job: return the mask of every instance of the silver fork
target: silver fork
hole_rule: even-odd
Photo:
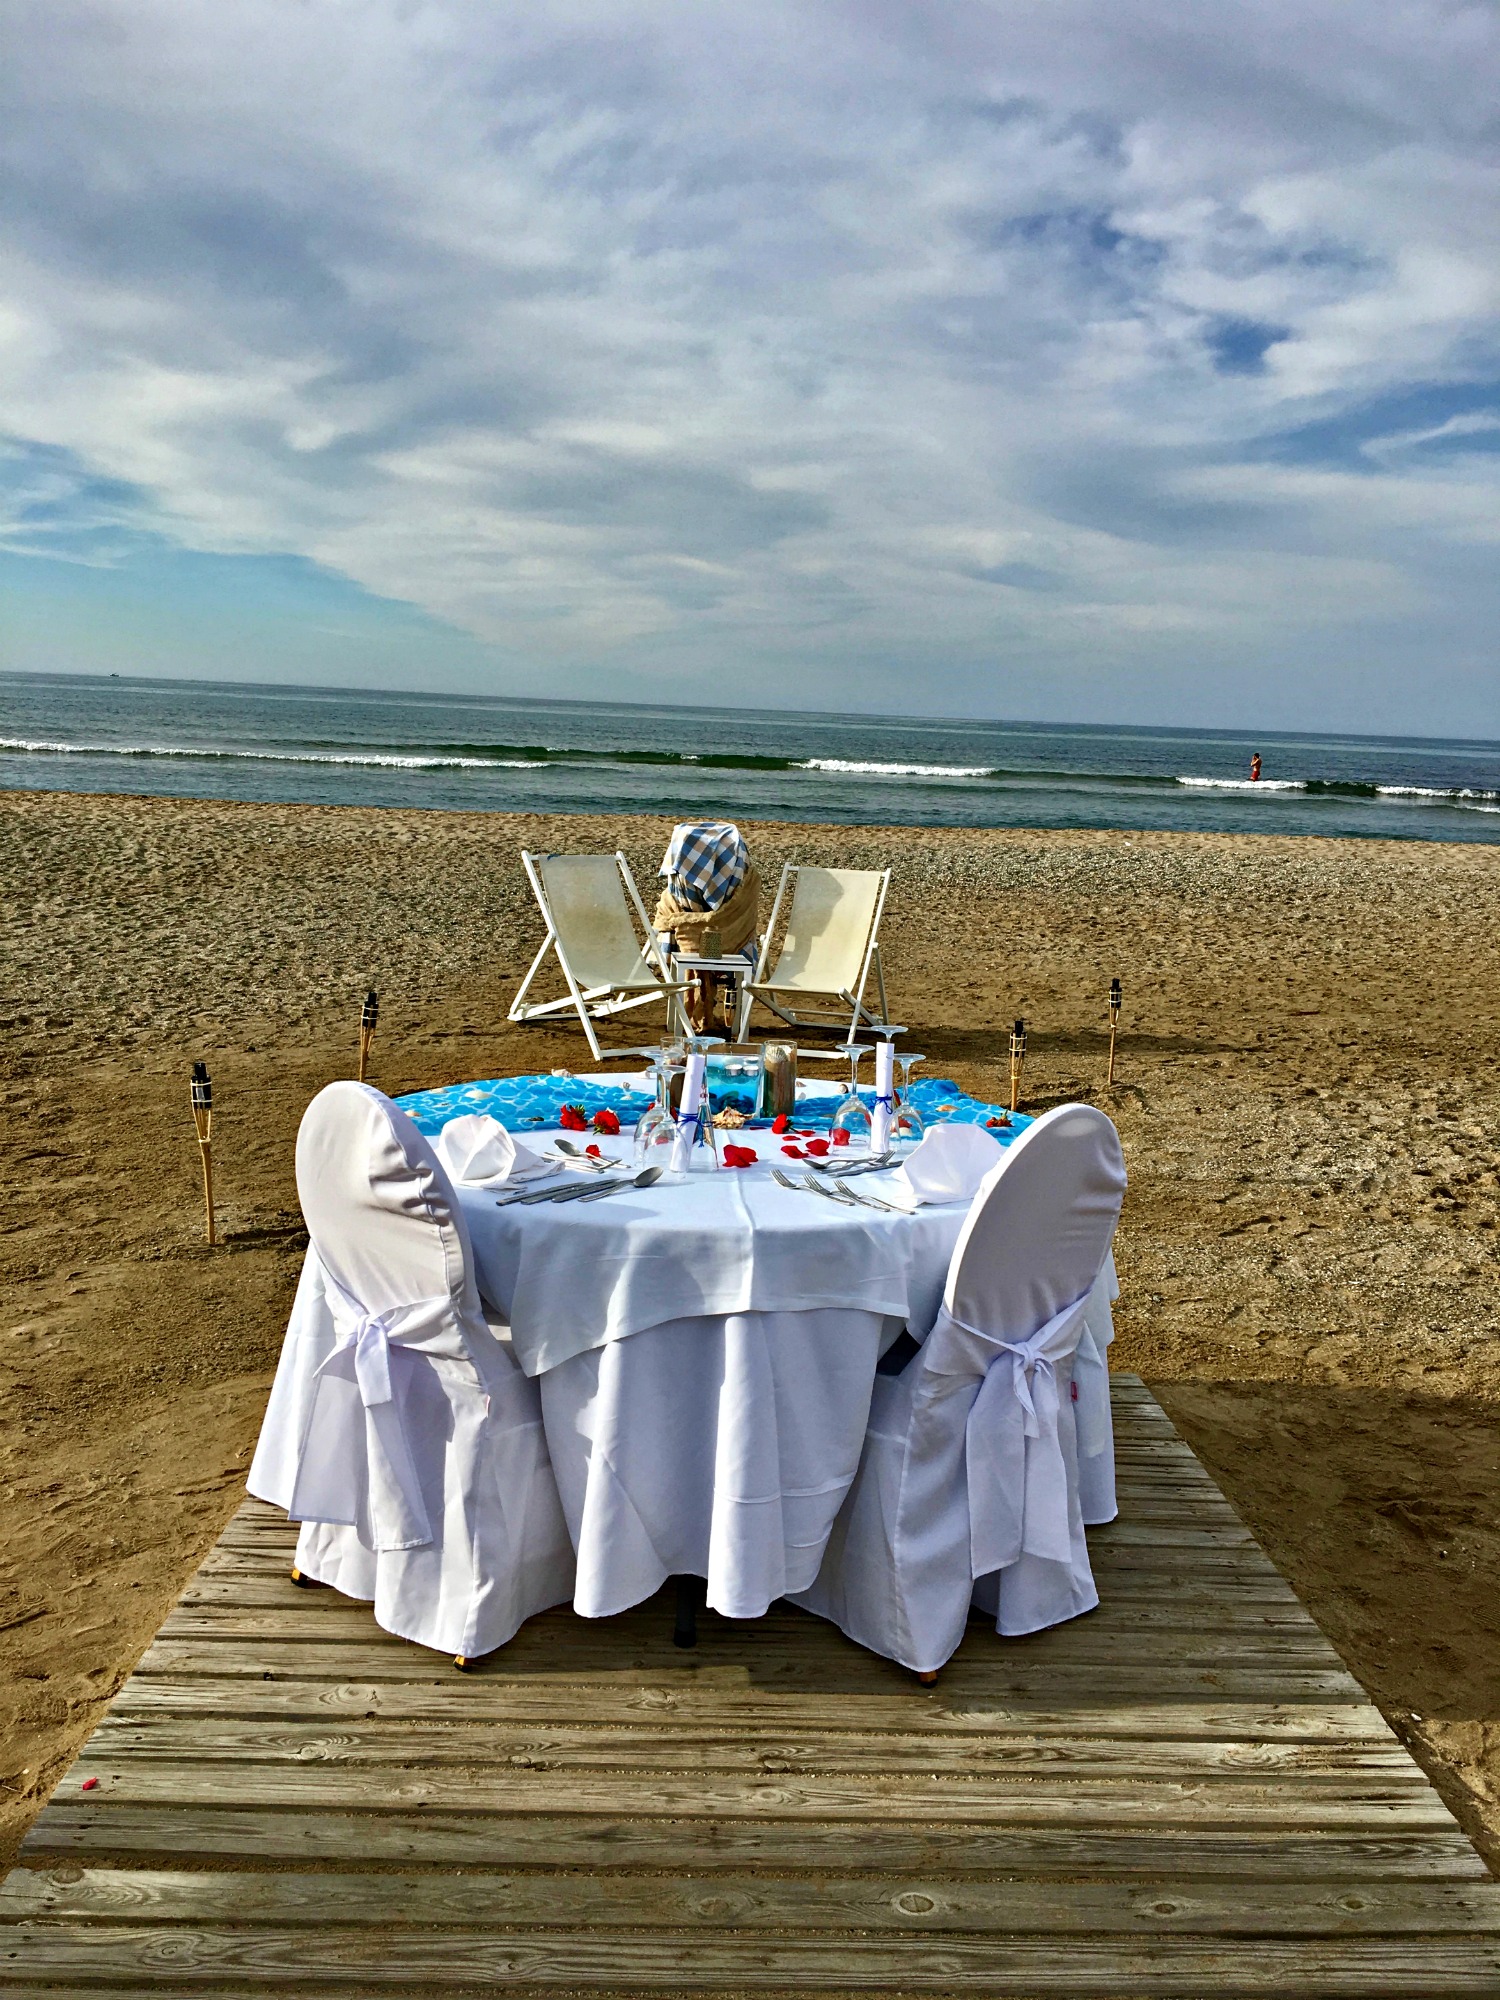
[[[851,1192],[839,1192],[825,1183],[814,1179],[799,1181],[787,1176],[779,1169],[772,1169],[773,1176],[781,1185],[794,1191],[805,1192],[821,1196],[841,1205],[855,1205],[860,1199]]]
[[[892,1213],[906,1213],[897,1206],[872,1195],[856,1193],[844,1186],[843,1180],[836,1179],[834,1184],[851,1200],[865,1206]]]

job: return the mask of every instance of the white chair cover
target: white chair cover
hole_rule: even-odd
[[[1080,1614],[1098,1603],[1087,1555],[1078,1473],[1080,1444],[1101,1457],[1109,1439],[1107,1404],[1100,1435],[1097,1379],[1082,1423],[1073,1394],[1076,1355],[1085,1340],[1104,1371],[1087,1324],[1104,1294],[1096,1295],[1123,1199],[1125,1176],[1118,1136],[1108,1118],[1090,1106],[1066,1105],[1046,1114],[1013,1144],[981,1187],[953,1256],[941,1315],[920,1352],[899,1376],[878,1378],[860,1469],[835,1525],[817,1582],[796,1601],[838,1625],[854,1641],[922,1673],[938,1669],[962,1640],[971,1602],[994,1615],[1000,1633],[1017,1636]]]
[[[1101,1526],[1115,1519],[1117,1514],[1108,1350],[1114,1339],[1112,1304],[1120,1294],[1112,1250],[1091,1291],[1084,1317],[1084,1332],[1074,1358],[1073,1377],[1079,1444],[1078,1477],[1081,1512],[1085,1527]]]
[[[405,1638],[457,1655],[478,1656],[505,1643],[527,1617],[572,1595],[573,1558],[542,1431],[539,1397],[481,1307],[466,1230],[454,1190],[429,1145],[406,1115],[372,1087],[341,1081],[318,1093],[301,1122],[296,1155],[298,1190],[312,1243],[248,1486],[304,1523],[296,1563],[305,1575],[374,1604],[376,1622]]]

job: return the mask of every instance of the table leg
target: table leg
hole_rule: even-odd
[[[697,1646],[697,1611],[706,1594],[706,1580],[695,1576],[679,1576],[676,1580],[676,1605],[672,1644],[679,1648],[690,1649]]]

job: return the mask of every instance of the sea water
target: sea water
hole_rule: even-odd
[[[1500,743],[1475,741],[1061,725],[567,702],[63,675],[0,675],[0,787],[267,801],[527,812],[626,812],[873,824],[1195,830],[1500,841]],[[1262,782],[1247,781],[1251,751],[1263,757]]]

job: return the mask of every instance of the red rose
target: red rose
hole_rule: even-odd
[[[850,1143],[851,1135],[846,1128],[836,1128],[831,1133],[831,1142],[835,1147],[846,1146]]]
[[[806,1149],[809,1154],[818,1157],[826,1156],[830,1150],[829,1141],[819,1138],[809,1140]]]
[[[783,1113],[776,1116],[772,1123],[772,1131],[778,1135],[784,1134],[789,1130],[791,1121],[788,1115]]]
[[[618,1135],[621,1129],[618,1116],[612,1109],[602,1108],[594,1114],[592,1122],[593,1128],[597,1133],[608,1135]]]
[[[570,1131],[579,1131],[588,1129],[587,1121],[580,1106],[565,1104],[561,1109],[558,1122],[562,1129]]]

